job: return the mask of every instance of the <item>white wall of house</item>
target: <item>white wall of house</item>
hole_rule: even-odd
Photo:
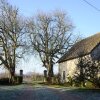
[[[79,59],[77,58],[75,59],[70,60],[63,62],[59,63],[59,72],[61,76],[61,81],[64,82],[68,82],[68,77],[72,77],[71,78],[75,75],[76,70],[77,72],[78,70],[77,66],[78,62]],[[65,81],[63,78],[63,73],[65,70]],[[86,55],[85,57],[92,57],[90,55]]]
[[[70,60],[60,63],[59,64],[59,72],[61,76],[61,81],[63,82],[67,82],[68,80],[69,75],[71,77],[73,77],[77,69],[76,65],[77,66],[78,59],[72,59],[74,60]],[[65,79],[63,79],[63,73],[65,70]]]

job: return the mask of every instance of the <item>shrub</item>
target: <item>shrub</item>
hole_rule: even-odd
[[[10,83],[9,78],[1,78],[0,81],[0,85],[9,85]]]
[[[21,84],[23,81],[23,77],[19,76],[15,76],[15,84],[18,83],[16,84]]]
[[[100,76],[99,78],[95,78],[93,82],[93,83],[96,88],[100,88]]]
[[[86,87],[89,88],[94,88],[95,87],[92,82],[87,81],[86,83]]]

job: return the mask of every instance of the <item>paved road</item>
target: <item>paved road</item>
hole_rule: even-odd
[[[24,89],[21,93],[22,95],[17,98],[19,100],[81,100],[79,97],[64,93],[64,92],[57,89],[45,87],[37,87],[33,89],[33,87],[29,86],[28,87]]]
[[[0,100],[100,100],[100,93],[96,92],[98,93],[92,92],[79,92],[79,91],[77,92],[76,90],[68,88],[64,89],[66,88],[62,89],[61,87],[61,89],[51,88],[47,86],[38,86],[34,87],[30,85],[19,85],[17,86],[0,86]]]
[[[68,93],[69,94],[63,93],[65,92],[58,89],[50,88],[46,86],[32,87],[34,86],[26,85],[22,85],[20,86],[11,86],[13,87],[9,86],[0,86],[0,100],[81,100],[80,98],[76,96],[72,96],[72,95]]]
[[[67,94],[62,91],[52,88],[45,87],[41,87],[33,89],[32,89],[31,85],[30,87],[25,88],[21,94],[22,95],[17,98],[19,100],[81,100],[79,97],[71,95],[72,94]]]

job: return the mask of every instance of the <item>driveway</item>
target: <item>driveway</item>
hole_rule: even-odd
[[[30,85],[30,87],[25,88],[23,91],[21,96],[17,98],[19,99],[17,100],[81,100],[79,97],[70,95],[71,94],[67,94],[62,91],[61,91],[58,89],[51,88],[47,87],[43,86],[45,87],[37,87],[33,89]]]
[[[64,87],[63,89],[61,88],[58,89],[49,87],[47,86],[38,86],[34,87],[30,85],[20,85],[16,86],[0,86],[0,100],[100,100],[100,95],[97,91],[97,93],[93,92],[87,92],[77,91],[73,89],[67,88],[65,89]]]

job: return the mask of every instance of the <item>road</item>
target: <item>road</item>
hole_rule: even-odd
[[[94,94],[96,93],[84,93],[86,94],[78,92],[76,94],[76,91],[67,89],[68,90],[64,89],[60,88],[60,89],[48,87],[49,86],[38,86],[34,87],[31,85],[21,85],[17,86],[0,86],[0,100],[100,100],[100,94],[98,93]],[[91,96],[93,95],[95,94],[95,96]]]
[[[62,91],[60,91],[57,89],[46,87],[42,87],[34,88],[34,90],[31,86],[26,88],[25,88],[21,94],[23,94],[17,98],[19,99],[17,100],[81,100],[79,97],[73,96],[69,94],[66,94]]]

